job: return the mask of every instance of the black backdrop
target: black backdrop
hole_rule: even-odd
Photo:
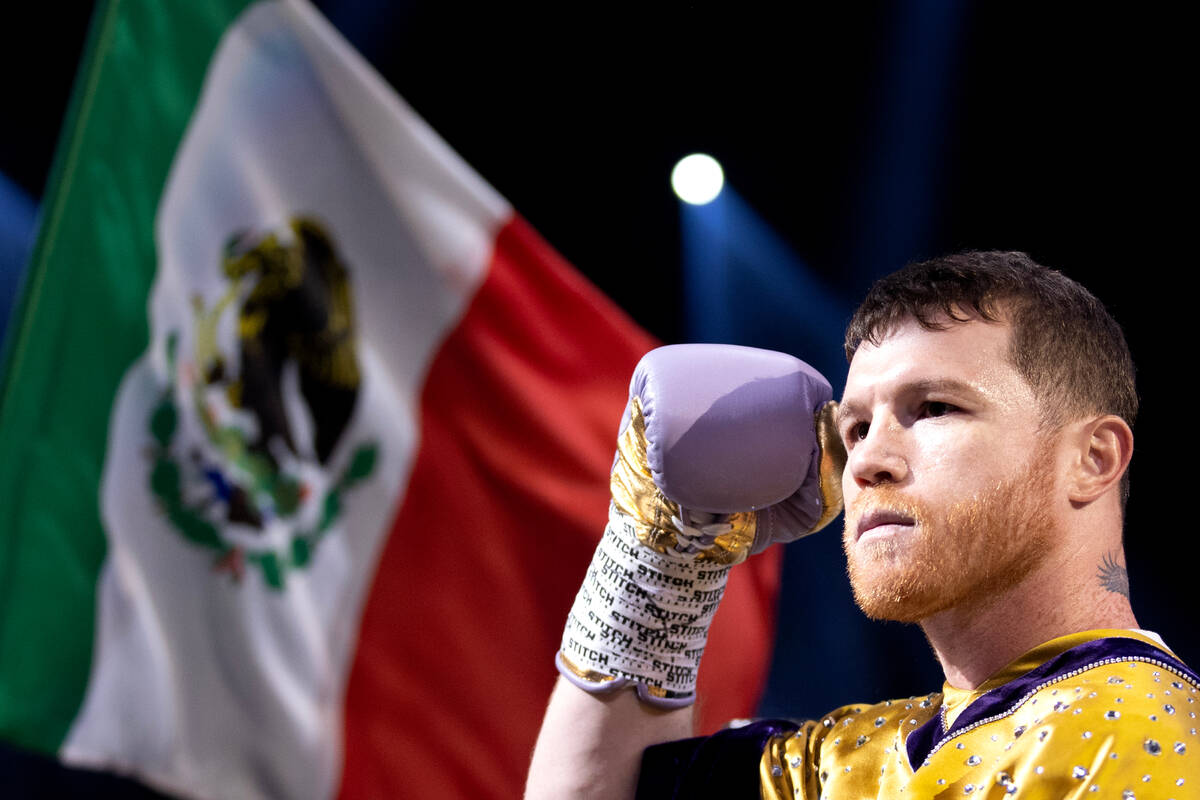
[[[1188,498],[1197,460],[1197,393],[1192,387],[1196,277],[1189,247],[1194,219],[1195,70],[1184,21],[1169,14],[1081,4],[967,3],[871,3],[767,13],[739,3],[735,9],[538,11],[427,2],[371,3],[364,0],[327,0],[318,4],[412,105],[563,254],[662,341],[680,341],[686,329],[681,294],[679,208],[666,181],[673,163],[688,151],[709,151],[723,162],[730,185],[850,307],[873,278],[912,258],[965,248],[1021,249],[1092,287],[1126,329],[1137,362],[1142,403],[1126,529],[1134,608],[1143,624],[1162,633],[1186,661],[1200,662],[1194,586],[1198,550]],[[938,675],[915,630],[866,623],[849,609],[836,546],[828,541],[789,552],[780,647],[764,711],[816,714],[844,701],[929,690]],[[27,9],[2,32],[6,123],[0,127],[0,170],[36,200],[41,194],[90,13],[90,3]],[[829,646],[810,634],[818,618],[829,632],[867,630],[870,644],[851,662],[831,651],[827,674],[797,683],[787,663]]]

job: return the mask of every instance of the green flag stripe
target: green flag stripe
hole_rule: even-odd
[[[0,369],[0,420],[7,419],[11,405],[8,399],[14,383],[11,377],[22,369],[31,327],[30,322],[40,294],[48,245],[60,220],[63,204],[58,201],[66,195],[66,187],[77,163],[81,137],[76,132],[76,121],[88,118],[99,70],[90,67],[99,54],[106,51],[105,41],[112,36],[112,15],[103,13],[103,6],[96,6],[65,118],[59,143],[46,187],[47,198],[43,205],[42,218],[35,244],[29,258],[30,265],[14,310],[11,335],[6,339]]]
[[[165,3],[154,0],[108,0],[97,8],[56,161],[43,219],[5,357],[0,396],[0,507],[5,515],[0,538],[0,737],[12,743],[51,753],[58,748],[80,704],[86,686],[93,638],[96,580],[105,549],[97,494],[115,393],[124,372],[148,345],[146,303],[155,269],[154,219],[170,165],[199,94],[208,62],[222,32],[248,4],[247,0]]]

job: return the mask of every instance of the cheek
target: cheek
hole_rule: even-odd
[[[978,451],[970,440],[960,435],[956,437],[952,431],[938,430],[920,438],[911,452],[908,465],[917,486],[923,489],[947,479],[961,480],[967,477],[974,466],[978,464]]]
[[[982,487],[987,487],[1008,476],[1020,465],[1028,462],[1029,446],[1020,435],[962,435],[961,431],[949,431],[944,434],[926,437],[919,446],[912,465],[923,485],[967,494]]]

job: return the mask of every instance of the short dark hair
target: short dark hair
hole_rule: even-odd
[[[1044,404],[1043,422],[1055,425],[1090,414],[1115,414],[1133,428],[1138,408],[1132,358],[1121,328],[1098,299],[1085,288],[1059,272],[1039,265],[1023,252],[971,251],[911,264],[875,282],[852,318],[845,336],[845,352],[849,361],[863,341],[877,345],[898,324],[910,318],[927,330],[942,330],[955,321],[967,321],[975,317],[988,321],[1008,321],[1012,330],[1008,353],[1010,362]],[[1122,498],[1128,494],[1128,482],[1123,478]]]

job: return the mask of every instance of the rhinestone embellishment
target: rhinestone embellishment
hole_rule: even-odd
[[[1162,748],[1159,742],[1153,739],[1147,739],[1144,743],[1144,748],[1147,753],[1156,756],[1162,753]]]

